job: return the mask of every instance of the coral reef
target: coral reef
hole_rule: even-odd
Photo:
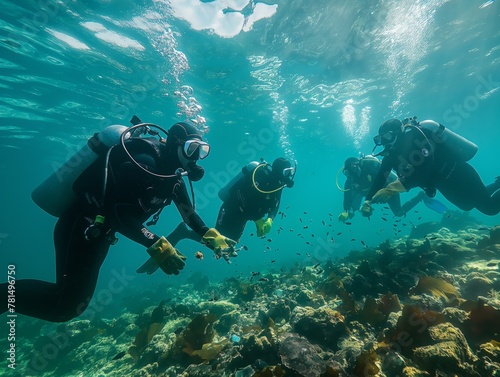
[[[487,235],[484,228],[442,227],[435,225],[420,238],[403,238],[384,242],[377,247],[351,251],[346,257],[309,266],[292,266],[289,270],[256,272],[247,278],[230,278],[218,283],[211,282],[201,273],[177,286],[164,286],[148,299],[132,294],[124,301],[126,309],[114,318],[75,319],[65,324],[52,324],[27,319],[19,330],[40,334],[18,348],[19,356],[26,360],[17,375],[54,377],[80,375],[107,376],[264,377],[421,376],[495,376],[500,374],[500,227],[490,228]],[[468,225],[475,224],[471,218],[457,215],[455,220]]]

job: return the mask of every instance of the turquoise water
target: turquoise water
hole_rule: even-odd
[[[213,149],[203,165],[207,173],[203,180],[195,184],[199,212],[209,226],[214,224],[220,203],[215,193],[225,180],[248,161],[262,157],[269,161],[280,155],[299,161],[295,188],[284,191],[281,208],[287,217],[276,219],[269,241],[250,236],[255,227],[249,223],[241,242],[249,248],[230,264],[212,259],[207,248],[203,263],[193,258],[198,246],[186,240],[178,246],[189,259],[180,277],[135,276],[131,285],[148,287],[166,279],[173,284],[200,270],[214,280],[229,276],[248,276],[251,271],[262,271],[295,263],[308,264],[342,256],[351,250],[374,245],[394,235],[392,224],[380,220],[381,208],[369,221],[357,215],[350,226],[337,223],[336,217],[342,210],[342,193],[335,188],[335,175],[346,157],[371,151],[378,127],[387,118],[411,116],[439,121],[479,145],[479,152],[472,162],[487,184],[500,174],[497,145],[500,139],[500,6],[499,2],[427,0],[348,1],[332,0],[203,1],[191,0],[61,2],[48,0],[24,2],[1,1],[0,34],[0,178],[3,202],[0,223],[0,267],[15,263],[19,277],[53,280],[54,268],[52,231],[56,220],[32,203],[29,193],[95,133],[110,124],[127,124],[132,115],[167,128],[178,120],[195,120]],[[133,272],[147,257],[142,247],[122,238],[111,250],[101,272],[99,284],[106,284],[114,270]],[[180,220],[174,207],[166,209],[153,231],[166,235]],[[439,219],[438,215],[421,206],[404,221],[416,224]],[[471,214],[487,225],[498,223],[498,216],[489,218],[473,210]],[[396,235],[409,234],[409,226]]]

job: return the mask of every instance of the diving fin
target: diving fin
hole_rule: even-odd
[[[430,209],[441,214],[445,213],[448,209],[444,204],[437,200],[432,198],[427,197],[426,195],[423,200],[424,204]]]

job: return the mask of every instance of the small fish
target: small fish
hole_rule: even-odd
[[[252,276],[259,276],[260,274],[260,272],[251,272]]]
[[[302,229],[308,229],[308,226],[306,225],[302,227],[304,228]]]
[[[486,227],[479,227],[478,230],[484,231],[488,231],[492,228]]]
[[[387,218],[382,217],[381,219],[384,221],[388,221]]]
[[[267,239],[267,242],[272,242],[272,239],[268,238],[270,239]]]
[[[316,236],[313,234],[310,235],[314,238]]]
[[[341,235],[342,233],[343,232],[338,232],[337,235]]]
[[[322,220],[322,225],[325,225],[325,221]]]
[[[295,230],[292,228],[288,230],[291,232],[293,232]]]
[[[302,254],[298,252],[295,254],[299,256]]]
[[[125,353],[127,352],[124,351],[120,352],[115,356],[111,359],[114,360],[118,360],[122,358],[127,354]]]
[[[251,233],[250,236],[253,236],[254,234],[255,233]]]
[[[311,257],[311,254],[307,253],[306,254],[307,257]]]
[[[306,210],[305,212],[304,210],[304,214],[307,214]]]
[[[306,244],[310,245],[310,242],[306,241]]]
[[[263,277],[258,280],[260,281],[267,282],[270,280],[267,278]]]
[[[276,261],[275,260],[271,260],[270,263],[275,263]]]
[[[430,240],[434,240],[438,238],[437,236],[435,236],[427,238]]]
[[[248,249],[249,248],[245,245],[244,244],[243,248],[246,252]]]
[[[362,240],[360,241],[363,246],[366,246],[365,242]]]
[[[352,238],[351,241],[356,241],[356,239],[354,238]]]
[[[331,217],[332,217],[334,216],[330,213],[327,214]]]
[[[499,263],[495,262],[491,262],[487,263],[488,268],[489,267],[493,267],[497,265]]]
[[[311,268],[316,269],[320,264],[320,263],[318,263],[316,264]]]
[[[303,219],[299,218],[300,222],[302,222],[302,220]]]
[[[344,223],[347,225],[351,225],[353,223],[349,222]]]
[[[420,216],[419,215],[418,220],[421,220],[423,218]]]

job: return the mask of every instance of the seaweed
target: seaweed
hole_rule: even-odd
[[[184,331],[177,335],[176,344],[182,351],[189,355],[193,355],[194,352],[198,350],[202,350],[204,344],[212,342],[215,336],[215,331],[213,328],[213,324],[217,319],[214,314],[200,314],[193,318]]]
[[[414,294],[430,294],[438,298],[444,299],[448,303],[457,302],[459,295],[455,287],[442,279],[429,276],[422,276],[419,280],[416,286],[410,289],[409,293]]]
[[[353,369],[353,375],[362,377],[369,376],[376,376],[380,372],[380,368],[378,367],[376,363],[378,360],[378,355],[372,350],[368,351],[365,351],[358,356],[356,360],[355,365]]]

